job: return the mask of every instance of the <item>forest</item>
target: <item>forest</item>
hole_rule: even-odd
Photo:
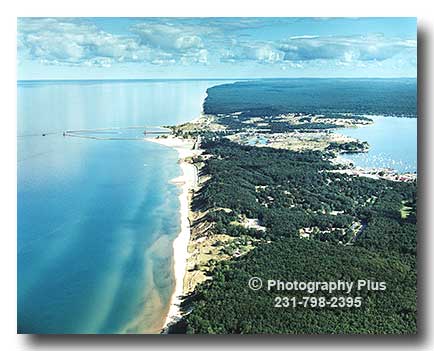
[[[201,285],[189,303],[194,307],[184,323],[187,333],[224,334],[405,334],[416,333],[416,274],[410,265],[405,264],[398,256],[383,254],[355,246],[340,246],[303,239],[281,238],[267,245],[260,246],[245,256],[219,265],[214,271],[211,283]],[[273,279],[307,281],[334,281],[338,280],[355,281],[359,279],[371,279],[387,282],[387,290],[379,292],[360,291],[350,295],[363,297],[361,308],[316,308],[302,307],[274,308],[274,300],[275,296],[305,296],[306,292],[277,293],[264,290],[254,291],[248,288],[248,282],[251,277],[260,277],[264,279]],[[328,295],[319,293],[316,297]]]
[[[275,116],[288,113],[299,113],[309,115],[326,115],[326,117],[343,116],[354,118],[362,118],[366,114],[416,118],[417,114],[417,105],[416,100],[417,94],[416,79],[404,78],[398,79],[267,79],[251,81],[244,81],[216,86],[208,89],[203,111],[207,114],[220,115],[228,115],[237,113],[241,119],[264,116]]]
[[[328,151],[332,151],[340,153],[355,153],[366,152],[369,148],[369,144],[365,141],[361,142],[363,141],[356,140],[358,141],[351,141],[342,143],[332,142],[329,145],[326,149]]]
[[[296,152],[263,147],[243,146],[214,136],[203,140],[202,147],[210,157],[205,161],[201,158],[194,161],[201,164],[201,174],[210,178],[195,195],[192,204],[193,210],[207,213],[206,220],[213,223],[208,235],[223,233],[235,237],[245,236],[255,238],[256,248],[247,254],[217,264],[212,273],[212,279],[198,286],[195,292],[184,301],[183,306],[186,311],[192,311],[179,323],[171,328],[171,332],[204,333],[288,333],[292,334],[321,333],[358,333],[367,334],[390,333],[414,333],[416,329],[416,217],[417,183],[405,183],[351,176],[332,172],[340,167],[332,164],[324,152]],[[251,291],[246,284],[251,276],[273,279],[289,277],[293,280],[304,280],[373,279],[387,282],[387,291],[380,293],[362,293],[363,303],[361,308],[317,309],[311,308],[277,309],[273,307],[274,295],[266,291]],[[255,219],[265,231],[240,225],[242,218]],[[404,218],[400,213],[404,202],[412,211]]]

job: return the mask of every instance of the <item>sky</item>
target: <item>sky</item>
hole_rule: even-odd
[[[417,28],[416,18],[199,18],[123,18],[19,18],[17,24],[17,75],[19,80],[60,79],[139,79],[180,78],[250,78],[273,77],[417,77]]]

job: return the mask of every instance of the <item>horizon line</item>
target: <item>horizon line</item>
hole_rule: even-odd
[[[63,78],[55,79],[17,79],[16,82],[56,81],[72,81],[70,82],[77,81],[135,81],[168,80],[254,80],[277,79],[417,79],[417,76],[408,76],[386,77],[338,77],[340,76],[332,77],[326,77],[320,76],[306,77],[300,76],[302,77],[230,77],[218,78],[214,77],[192,78],[176,78],[178,77],[170,78],[97,78],[79,79],[81,78],[73,79],[61,79]]]

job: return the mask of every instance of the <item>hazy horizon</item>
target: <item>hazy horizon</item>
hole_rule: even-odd
[[[63,78],[55,79],[17,79],[17,82],[35,82],[40,81],[55,82],[68,81],[72,82],[77,81],[169,81],[174,80],[185,81],[189,80],[194,81],[210,81],[243,80],[268,80],[291,79],[353,79],[351,80],[364,79],[366,80],[373,79],[417,79],[417,76],[414,77],[410,76],[398,76],[396,77],[240,77],[242,78],[234,77],[214,77],[192,78],[128,78],[86,79],[82,78],[76,79],[61,79]]]

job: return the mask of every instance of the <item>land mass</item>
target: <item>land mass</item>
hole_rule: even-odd
[[[177,301],[178,311],[175,323],[170,324],[169,333],[258,333],[319,334],[323,333],[402,334],[416,333],[416,213],[417,193],[416,174],[398,174],[389,170],[359,170],[338,160],[341,153],[366,152],[369,146],[363,141],[337,136],[330,131],[337,127],[354,127],[372,122],[367,118],[337,115],[329,116],[286,111],[258,116],[230,110],[223,113],[206,113],[193,122],[171,127],[173,136],[160,136],[160,142],[171,144],[173,139],[188,143],[196,152],[183,160],[197,169],[198,180],[190,190],[190,205],[189,209],[190,237],[183,281],[183,297]],[[365,301],[360,308],[273,308],[273,301],[279,295],[248,289],[250,277],[275,278],[305,281],[365,280],[385,281],[388,291],[355,293]],[[217,101],[211,88],[203,109],[210,112],[210,103]]]

